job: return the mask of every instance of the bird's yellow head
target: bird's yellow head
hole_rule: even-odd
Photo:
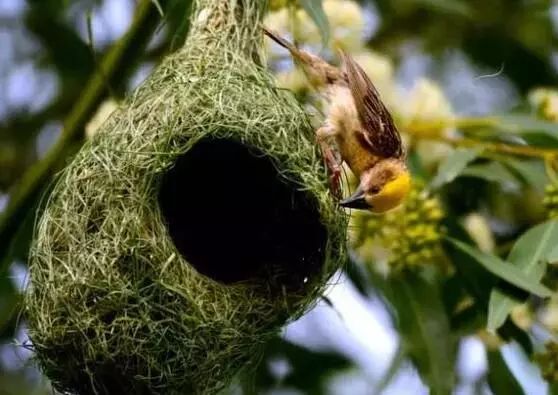
[[[359,186],[352,196],[341,202],[342,207],[361,209],[365,209],[375,213],[383,213],[399,206],[408,194],[411,188],[411,178],[408,170],[403,162],[399,160],[388,159],[380,162],[370,169],[361,175],[361,181]]]
[[[401,204],[410,191],[411,185],[411,179],[409,173],[407,172],[402,173],[397,176],[393,180],[389,181],[383,186],[378,193],[365,193],[364,198],[370,207],[369,210],[376,213],[382,213],[397,207]]]

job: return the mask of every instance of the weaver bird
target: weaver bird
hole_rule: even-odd
[[[288,50],[294,58],[302,67],[312,84],[326,96],[327,107],[325,122],[315,133],[331,176],[333,192],[338,193],[342,162],[344,161],[359,180],[359,185],[353,194],[339,203],[344,207],[358,209],[366,209],[376,213],[381,213],[399,206],[410,190],[411,178],[405,163],[405,154],[399,133],[389,112],[383,103],[377,90],[364,71],[351,56],[341,51],[343,63],[341,68],[335,67],[319,57],[299,49],[279,35],[264,27],[264,33],[277,43]],[[330,141],[334,141],[335,149],[331,145]]]

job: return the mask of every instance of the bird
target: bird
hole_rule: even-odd
[[[263,26],[264,33],[275,42],[288,50],[297,63],[301,65],[310,82],[326,99],[325,121],[316,131],[316,138],[330,174],[332,191],[337,195],[343,161],[358,179],[358,185],[355,191],[348,197],[339,201],[340,206],[351,209],[367,210],[373,213],[384,213],[401,205],[411,189],[412,179],[406,163],[406,155],[399,132],[389,111],[384,104],[375,86],[362,68],[349,54],[340,49],[342,64],[340,68],[330,64],[320,57],[300,49],[267,27]]]

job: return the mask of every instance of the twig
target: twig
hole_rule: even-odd
[[[558,155],[558,150],[554,149],[550,149],[528,146],[516,145],[501,143],[487,142],[466,138],[459,138],[442,136],[435,139],[451,144],[455,146],[468,147],[475,147],[484,148],[485,150],[509,154],[521,156],[541,158],[544,159]]]
[[[534,157],[544,159],[551,159],[558,156],[558,149],[552,149],[528,146],[509,144],[496,142],[482,141],[470,138],[454,137],[442,135],[433,136],[424,132],[434,129],[452,128],[465,129],[492,128],[496,127],[500,121],[495,117],[481,117],[479,118],[453,118],[441,119],[419,123],[415,123],[410,131],[411,136],[415,139],[425,139],[441,141],[455,146],[470,147],[479,147],[491,151],[521,156]]]

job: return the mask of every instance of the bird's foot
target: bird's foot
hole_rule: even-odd
[[[331,147],[322,145],[321,149],[329,176],[330,189],[333,195],[338,199],[342,198],[341,189],[341,165],[335,153]]]
[[[329,177],[330,189],[333,195],[338,199],[342,198],[341,189],[341,166],[342,160],[332,146],[331,141],[337,132],[330,126],[323,125],[316,132],[316,138],[321,150],[328,173]]]
[[[331,191],[335,198],[339,200],[342,198],[341,187],[341,170],[337,168],[333,170],[330,169],[331,173],[329,178],[330,180],[330,187]]]

